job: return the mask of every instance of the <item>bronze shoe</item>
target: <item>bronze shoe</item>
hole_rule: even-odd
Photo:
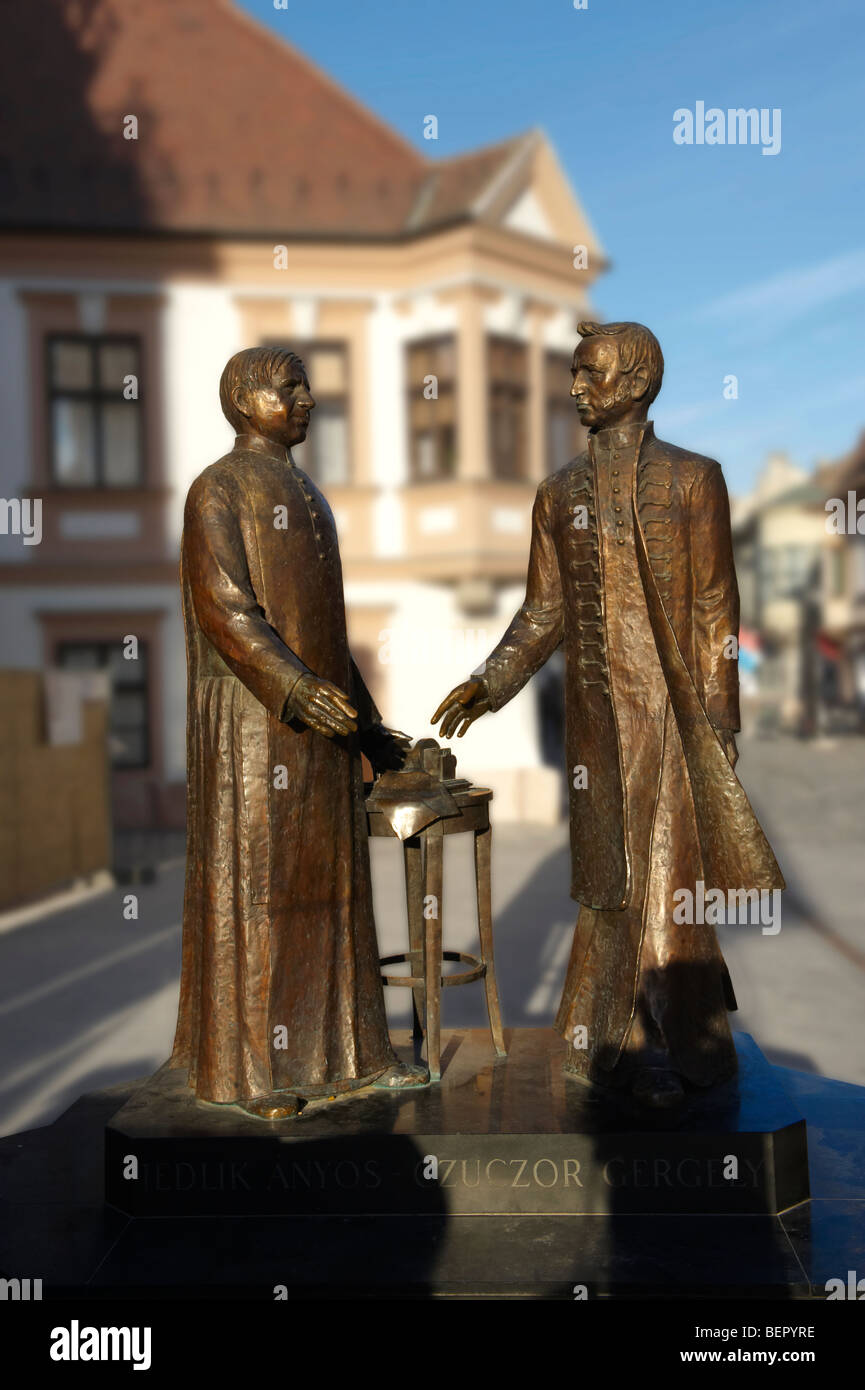
[[[302,1108],[299,1097],[290,1092],[274,1092],[269,1094],[255,1097],[246,1098],[238,1104],[247,1113],[259,1118],[274,1120],[296,1117]]]
[[[636,1069],[631,1086],[631,1095],[636,1102],[645,1106],[658,1109],[672,1109],[684,1102],[685,1094],[680,1079],[675,1072],[666,1068],[642,1067]]]
[[[430,1084],[429,1070],[423,1066],[398,1062],[388,1069],[372,1083],[375,1089],[398,1089],[422,1087]]]

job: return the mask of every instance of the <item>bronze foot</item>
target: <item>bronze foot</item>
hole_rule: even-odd
[[[272,1120],[277,1120],[297,1116],[301,1109],[301,1102],[297,1096],[288,1092],[276,1092],[266,1095],[247,1098],[238,1104],[248,1114],[261,1118]]]
[[[683,1102],[685,1095],[680,1079],[676,1073],[666,1068],[642,1067],[636,1071],[632,1082],[631,1091],[633,1099],[643,1106],[659,1109],[674,1108]]]
[[[427,1086],[430,1081],[429,1073],[427,1067],[404,1063],[396,1063],[382,1074],[373,1084],[374,1088],[381,1089],[400,1089]]]

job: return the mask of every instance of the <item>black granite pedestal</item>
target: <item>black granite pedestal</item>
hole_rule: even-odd
[[[485,1031],[445,1033],[442,1085],[413,1093],[365,1092],[343,1100],[311,1103],[299,1120],[268,1123],[195,1101],[184,1088],[182,1073],[162,1071],[145,1082],[84,1097],[52,1126],[0,1140],[0,1277],[41,1278],[47,1298],[389,1298],[573,1298],[575,1285],[593,1298],[822,1298],[827,1280],[865,1266],[865,1089],[769,1066],[751,1040],[741,1036],[739,1083],[696,1102],[682,1117],[638,1125],[623,1111],[611,1111],[561,1072],[562,1043],[547,1029],[509,1032],[509,1057],[495,1060]]]

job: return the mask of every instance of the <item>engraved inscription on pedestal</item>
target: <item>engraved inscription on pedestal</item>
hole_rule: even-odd
[[[584,1089],[565,1079],[558,1064],[563,1045],[547,1030],[520,1030],[510,1034],[510,1058],[494,1058],[486,1033],[452,1033],[441,1091],[414,1094],[356,1093],[353,1100],[310,1107],[299,1120],[262,1124],[232,1107],[208,1106],[192,1097],[179,1072],[164,1069],[122,1108],[106,1130],[107,1200],[136,1215],[441,1213],[446,1214],[564,1214],[626,1212],[776,1212],[808,1198],[805,1124],[773,1080],[772,1070],[749,1038],[739,1035],[740,1081],[724,1094],[697,1100],[686,1119],[647,1129],[626,1114],[593,1104]]]

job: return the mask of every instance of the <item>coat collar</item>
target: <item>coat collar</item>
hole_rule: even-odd
[[[614,426],[600,430],[590,432],[588,436],[593,448],[611,449],[615,447],[639,447],[654,440],[654,430],[652,420],[621,426]]]
[[[285,447],[260,435],[254,434],[237,434],[235,440],[235,449],[260,454],[265,457],[293,466],[293,462],[289,452]]]

